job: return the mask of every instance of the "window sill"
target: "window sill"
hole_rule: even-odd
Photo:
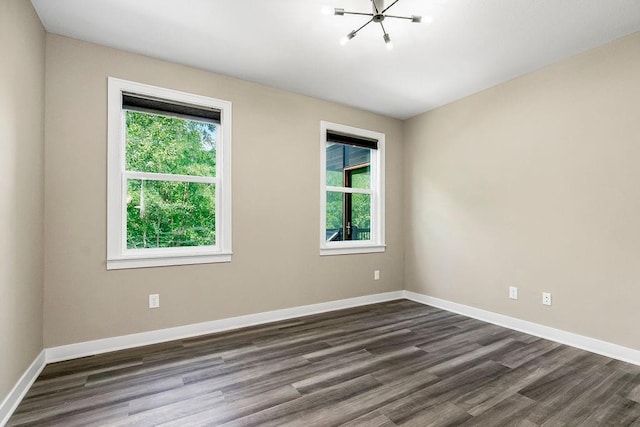
[[[218,253],[220,254],[200,255],[186,256],[156,257],[140,258],[142,257],[130,258],[126,258],[107,260],[106,270],[129,269],[155,267],[199,264],[212,263],[226,263],[231,262],[232,253]]]
[[[376,253],[385,252],[386,248],[386,245],[369,245],[365,246],[352,246],[330,247],[320,247],[320,256],[342,255],[359,254]]]

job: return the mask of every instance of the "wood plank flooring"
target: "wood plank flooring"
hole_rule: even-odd
[[[498,426],[561,426],[640,425],[640,367],[636,366],[406,300],[398,300],[254,327],[51,364],[45,368],[7,425],[12,426],[335,426]]]

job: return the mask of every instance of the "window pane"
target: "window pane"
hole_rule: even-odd
[[[371,158],[371,149],[335,143],[327,143],[326,150],[326,185],[331,186],[362,188],[368,189],[371,188],[370,179],[370,171],[369,167]]]
[[[126,171],[132,171],[216,177],[216,141],[218,134],[218,125],[216,124],[133,111],[126,111]]]
[[[355,194],[336,192],[326,192],[326,241],[332,241],[355,240],[371,240],[371,234],[370,229],[371,223],[370,219],[371,211],[371,196],[368,194]]]
[[[371,235],[370,229],[371,225],[370,217],[371,207],[371,196],[368,194],[352,194],[352,207],[351,211],[352,215],[352,240],[371,240]]]
[[[153,248],[167,248],[174,247],[215,245],[216,241],[215,218],[215,184],[163,181],[135,180],[128,180],[126,233],[128,249]]]
[[[344,240],[343,231],[343,193],[337,192],[326,192],[326,241],[339,241]]]

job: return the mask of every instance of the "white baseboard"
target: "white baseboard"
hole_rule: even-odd
[[[538,324],[461,304],[405,290],[403,293],[405,298],[417,302],[446,310],[497,325],[543,338],[605,356],[640,366],[640,351],[608,342]]]
[[[40,354],[36,358],[27,369],[0,405],[0,426],[4,426],[36,379],[46,365],[46,351],[42,350]]]
[[[230,330],[320,313],[404,298],[403,290],[321,303],[241,316],[200,323],[134,334],[90,341],[50,348],[46,349],[46,362],[50,363],[135,347]]]
[[[235,329],[353,307],[404,298],[526,333],[640,366],[640,351],[608,342],[496,313],[442,299],[404,290],[371,295],[247,315],[159,330],[66,345],[46,349],[46,363],[50,363],[114,351]]]

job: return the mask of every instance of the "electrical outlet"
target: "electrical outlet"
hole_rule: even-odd
[[[374,280],[379,280],[380,278],[380,272],[379,270],[375,270],[374,273]]]
[[[552,304],[552,298],[551,293],[545,292],[543,292],[542,295],[542,303],[545,305],[551,306]]]
[[[160,304],[159,298],[159,294],[150,294],[149,297],[149,307],[150,309],[155,308],[159,308]]]
[[[519,299],[518,298],[518,288],[516,287],[510,286],[509,289],[509,298],[515,300]]]

